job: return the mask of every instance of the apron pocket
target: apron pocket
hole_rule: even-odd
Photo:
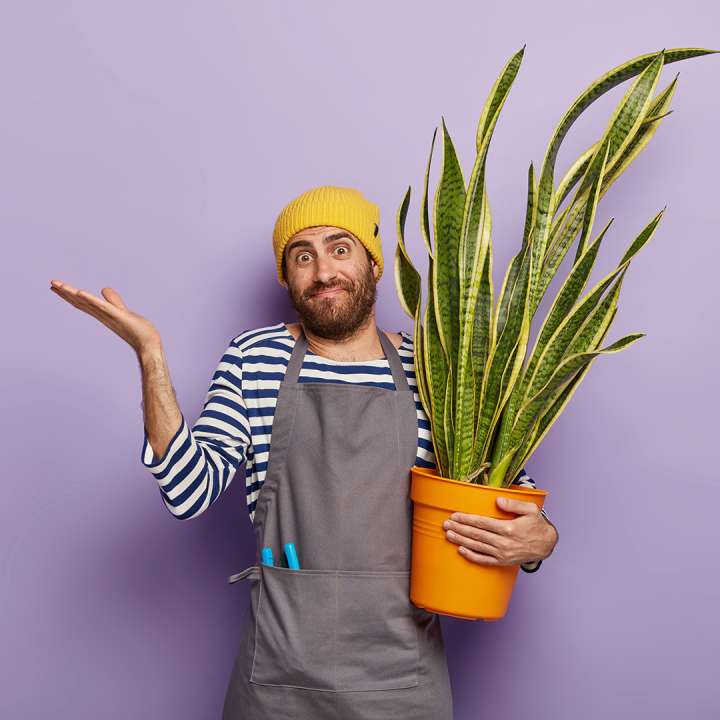
[[[418,640],[412,605],[409,600],[409,571],[294,570],[278,566],[261,566],[260,592],[255,629],[254,655],[250,681],[259,684],[281,685],[307,689],[344,691],[385,690],[412,687],[418,685]]]
[[[337,623],[337,690],[386,690],[412,687],[418,685],[419,647],[413,609],[409,599],[409,571],[337,571],[338,618]]]
[[[335,573],[331,571],[295,570],[278,566],[260,565],[261,571],[260,594],[256,619],[254,656],[250,679],[253,683],[291,686],[310,689],[333,690],[335,686],[335,669],[333,665],[335,642]]]

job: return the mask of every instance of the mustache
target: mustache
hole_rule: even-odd
[[[308,292],[308,296],[312,296],[318,293],[327,291],[338,288],[342,289],[349,290],[345,285],[339,284],[334,284],[336,285],[315,287]]]

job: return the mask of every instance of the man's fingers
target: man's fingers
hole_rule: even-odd
[[[54,292],[62,297],[70,304],[95,318],[101,322],[105,322],[106,315],[103,315],[100,310],[93,305],[71,293],[65,293],[55,288],[51,288]]]
[[[60,287],[54,286],[50,288],[50,289],[65,300],[74,306],[81,309],[81,304],[79,300],[77,300],[75,294],[68,291]]]
[[[447,532],[452,532],[464,539],[465,538],[492,546],[504,548],[509,540],[506,535],[490,531],[476,526],[450,521],[450,526]]]
[[[511,533],[511,521],[498,519],[476,514],[472,514],[459,512],[455,512],[450,516],[450,520],[465,525],[476,527],[484,530],[502,535],[507,535]]]
[[[474,550],[475,552],[499,558],[503,551],[494,544],[463,535],[455,534],[445,536],[449,541],[455,544]],[[495,535],[496,538],[500,536]]]
[[[66,282],[58,280],[51,280],[51,287],[54,287],[55,289],[62,290],[74,293],[76,293],[78,289],[74,287],[70,284]]]
[[[114,310],[116,310],[113,305],[106,300],[98,297],[85,290],[78,290],[77,297],[85,301],[86,303],[100,311],[110,313]]]
[[[112,288],[108,287],[100,289],[103,295],[111,304],[124,310],[128,310],[129,309],[123,301],[119,293]]]
[[[54,291],[76,307],[87,312],[100,320],[105,316],[117,317],[118,312],[118,308],[106,300],[98,297],[85,290],[78,289],[67,283],[62,283],[56,284],[54,280],[50,289]]]
[[[497,505],[503,510],[518,514],[535,514],[539,512],[538,506],[534,503],[525,501],[518,500],[501,496],[497,498]]]
[[[484,565],[499,565],[503,563],[496,557],[476,552],[471,549],[461,546],[458,550],[466,559],[477,564]]]

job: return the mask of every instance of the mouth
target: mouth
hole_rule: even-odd
[[[328,290],[318,292],[313,294],[311,297],[324,297],[336,295],[340,293],[346,291],[342,288],[336,288],[332,288]]]

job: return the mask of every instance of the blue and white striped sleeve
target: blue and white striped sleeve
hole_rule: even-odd
[[[190,430],[183,413],[180,425],[171,440],[163,457],[156,457],[145,429],[140,461],[156,477],[162,499],[167,509],[176,518],[182,520],[194,518],[204,512],[229,486],[239,466],[245,461],[251,435],[247,411],[242,395],[242,359],[241,350],[233,339],[223,355],[213,376],[200,416]]]
[[[523,467],[514,480],[512,484],[535,488],[536,486],[535,482],[527,473],[524,467]],[[522,570],[529,573],[536,572],[540,567],[542,560],[532,562],[522,563],[520,566]],[[547,515],[543,509],[540,510],[547,519]]]

